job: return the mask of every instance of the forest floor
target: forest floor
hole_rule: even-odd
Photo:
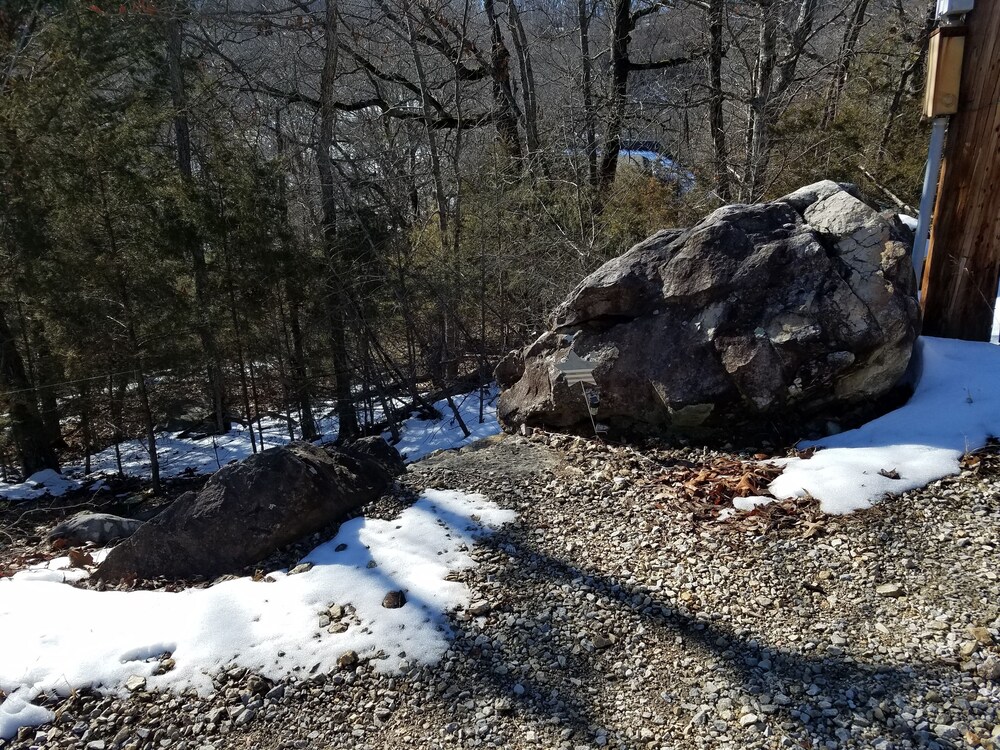
[[[996,565],[1000,535],[1000,456],[991,448],[966,458],[961,473],[845,516],[824,515],[813,499],[788,500],[720,521],[719,513],[750,485],[767,482],[751,456],[692,449],[632,449],[557,434],[494,437],[459,451],[439,454],[410,465],[400,484],[415,493],[431,487],[479,492],[517,517],[471,549],[476,565],[451,574],[470,588],[472,606],[448,613],[454,636],[440,663],[386,675],[364,660],[350,668],[271,681],[237,667],[217,676],[215,693],[209,698],[138,690],[128,697],[86,691],[41,700],[58,715],[54,723],[24,730],[4,747],[25,748],[366,748],[428,747],[597,748],[841,747],[906,748],[1000,747],[1000,584]]]

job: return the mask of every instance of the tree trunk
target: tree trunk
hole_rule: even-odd
[[[520,116],[511,83],[510,72],[510,52],[504,40],[499,21],[495,13],[494,0],[484,0],[484,8],[491,30],[491,43],[492,91],[495,125],[499,140],[508,154],[516,159],[520,159],[522,155],[518,122]]]
[[[279,292],[276,296],[278,303],[278,319],[276,323],[276,333],[278,340],[277,351],[280,381],[288,434],[290,442],[295,440],[294,425],[295,424],[291,411],[293,400],[293,395],[291,386],[291,379],[285,365],[285,353],[290,353],[287,319],[285,314],[284,304]]]
[[[319,437],[314,415],[312,410],[309,378],[305,361],[304,339],[300,320],[300,302],[292,295],[288,295],[290,329],[292,341],[291,364],[300,414],[300,427],[303,440],[312,441]]]
[[[750,104],[750,115],[747,136],[747,159],[744,180],[746,191],[744,198],[747,202],[755,202],[761,198],[764,190],[770,158],[771,141],[770,134],[776,110],[773,100],[773,88],[776,59],[776,36],[777,24],[776,9],[772,0],[760,0],[761,16],[758,43],[758,55],[755,70],[753,94]]]
[[[115,375],[110,375],[108,385],[109,412],[112,431],[112,439],[116,462],[117,475],[124,478],[124,473],[120,448],[120,444],[122,440],[122,419],[125,384],[117,391],[115,387]]]
[[[382,408],[382,412],[384,416],[384,420],[387,425],[391,435],[391,440],[393,444],[398,443],[401,437],[399,426],[395,411],[386,392],[384,383],[381,377],[377,375],[376,380],[377,395]]]
[[[515,0],[507,0],[508,11],[507,18],[512,41],[519,64],[525,133],[528,156],[533,160],[540,157],[540,141],[538,131],[538,107],[534,73],[529,45]]]
[[[616,177],[618,160],[621,148],[621,133],[624,123],[629,69],[629,54],[630,36],[632,29],[631,0],[614,0],[612,11],[610,49],[609,78],[609,100],[599,178],[599,192],[603,195],[610,189]]]
[[[446,400],[455,419],[465,438],[470,437],[471,433],[466,424],[462,416],[458,407],[455,403],[452,396],[450,394],[446,396]]]
[[[12,436],[20,468],[25,478],[43,469],[59,470],[58,459],[41,416],[19,352],[16,347],[13,335],[7,323],[5,306],[0,301],[0,384],[5,390]]]
[[[152,491],[157,495],[161,493],[160,471],[156,444],[155,425],[149,399],[142,357],[139,353],[139,345],[134,328],[130,323],[129,328],[129,338],[134,352],[135,376],[139,394],[143,421],[145,429],[150,467]]]
[[[818,0],[799,0],[797,15],[788,32],[788,36],[777,68],[774,86],[774,93],[783,94],[793,82],[799,60],[812,33],[817,8]]]
[[[153,493],[159,494],[161,490],[159,467],[155,433],[155,424],[148,396],[142,353],[142,346],[137,333],[133,305],[123,267],[119,264],[117,268],[117,284],[122,312],[122,322],[128,343],[130,356],[139,394],[143,421],[145,428]],[[109,207],[104,179],[104,173],[99,171],[97,183],[102,208],[101,215],[109,250],[114,258],[121,258],[112,215]]]
[[[57,388],[63,379],[58,362],[53,355],[46,336],[40,325],[33,325],[34,333],[32,337],[37,355],[37,369],[36,388],[41,409],[41,414],[49,442],[57,452],[64,450],[68,447],[63,440],[62,435]]]
[[[599,184],[597,127],[593,93],[593,70],[590,47],[590,11],[587,0],[578,0],[578,14],[581,61],[581,93],[582,97],[585,144],[588,168],[588,180],[591,187],[597,188]]]
[[[91,472],[91,454],[93,442],[92,437],[91,407],[90,398],[90,385],[88,380],[84,380],[81,384],[79,391],[80,407],[80,415],[83,444],[84,460],[85,461],[84,472],[88,476]]]
[[[248,369],[253,407],[256,420],[258,435],[258,442],[262,452],[265,448],[264,435],[262,425],[261,408],[257,386],[256,369],[252,357],[248,357]],[[251,431],[253,428],[253,420],[251,417]]]
[[[821,131],[826,129],[835,121],[839,106],[839,101],[848,80],[850,66],[853,60],[856,45],[862,28],[864,24],[869,0],[855,0],[851,14],[845,27],[842,41],[826,98],[823,117],[821,124]]]
[[[208,273],[203,245],[196,229],[184,219],[178,219],[182,241],[192,260],[195,299],[194,324],[206,359],[209,396],[217,433],[229,432],[230,425],[223,367],[211,320]],[[167,56],[168,79],[172,104],[174,108],[173,126],[176,143],[176,162],[186,184],[193,188],[191,140],[185,79],[183,69],[183,15],[186,10],[185,0],[178,0],[173,5],[171,17],[167,21]]]
[[[352,393],[353,373],[348,351],[347,330],[350,291],[347,281],[352,269],[339,267],[345,262],[337,242],[337,210],[332,153],[336,113],[334,93],[338,61],[338,0],[327,0],[324,30],[324,61],[320,84],[320,123],[317,162],[320,180],[324,243],[327,257],[328,277],[329,320],[331,331],[331,354],[334,370],[336,406],[339,424],[338,441],[349,441],[360,434]]]
[[[132,317],[131,310],[123,276],[119,275],[119,281],[124,302],[126,322],[126,332],[132,355],[134,374],[140,400],[142,422],[144,424],[150,468],[152,492],[157,495],[161,493],[160,471],[155,432],[155,423],[150,403],[141,346]]]
[[[284,270],[284,294],[288,303],[292,344],[290,362],[300,417],[300,425],[303,439],[311,441],[319,437],[311,403],[311,391],[305,359],[305,353],[300,316],[300,310],[302,303],[297,281],[294,277],[293,256],[294,247],[292,243],[286,191],[286,176],[283,170],[277,176],[276,186],[277,206],[281,223],[280,238],[285,261],[288,265]],[[277,109],[275,115],[278,156],[284,161],[286,146],[286,141],[281,125],[281,110]]]
[[[224,208],[224,197],[220,195],[221,216],[224,226],[223,230],[222,247],[226,267],[227,277],[226,283],[230,313],[236,345],[236,353],[241,395],[253,454],[258,452],[257,443],[253,428],[243,340],[243,327],[238,313],[231,255],[229,251],[228,232]]]
[[[433,182],[438,221],[439,239],[445,266],[450,255],[451,240],[450,231],[452,227],[448,197],[445,189],[444,176],[436,134],[433,124],[433,106],[428,84],[411,17],[407,14],[406,25],[411,53],[418,79]],[[452,313],[447,295],[441,295],[438,322],[439,331],[437,344],[433,349],[431,356],[439,359],[440,373],[444,378],[453,377],[457,371],[454,347],[454,327],[451,319]],[[454,229],[457,233],[457,224]]]
[[[728,202],[731,198],[728,158],[723,107],[724,99],[721,76],[723,55],[724,0],[710,0],[709,9],[709,31],[710,41],[709,58],[710,99],[709,106],[709,123],[712,136],[714,157],[713,161],[717,194],[722,201]]]

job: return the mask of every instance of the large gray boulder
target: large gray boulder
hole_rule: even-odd
[[[775,419],[841,415],[845,409],[863,407],[889,392],[906,370],[920,321],[909,251],[912,236],[893,214],[881,214],[858,198],[851,187],[824,180],[772,203],[721,207],[690,230],[667,230],[656,234],[586,277],[552,315],[550,329],[524,350],[511,353],[496,369],[501,390],[498,414],[506,428],[528,425],[561,428],[589,425],[588,411],[578,385],[570,387],[554,365],[571,350],[593,364],[600,397],[597,420],[623,432],[729,432],[776,424]]]
[[[398,453],[378,437],[357,442],[348,448],[321,447],[299,441],[280,448],[271,449],[217,471],[198,493],[188,492],[139,528],[137,532],[110,552],[93,576],[105,580],[159,578],[209,578],[239,571],[283,547],[346,517],[350,512],[382,495],[404,467]]]

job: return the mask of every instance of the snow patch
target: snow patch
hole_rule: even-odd
[[[65,570],[66,558],[0,580],[0,689],[9,695],[0,706],[0,738],[8,738],[20,727],[50,721],[51,713],[26,703],[47,690],[63,694],[88,685],[123,694],[129,676],[140,675],[151,689],[196,690],[205,695],[213,690],[210,675],[230,665],[246,667],[276,681],[298,670],[330,672],[346,650],[372,660],[379,671],[398,671],[409,665],[434,663],[445,653],[451,633],[446,612],[469,603],[468,587],[445,579],[450,572],[474,565],[468,551],[478,538],[514,518],[514,512],[503,510],[480,494],[427,489],[413,505],[391,521],[357,518],[344,523],[336,536],[302,559],[314,567],[293,576],[282,570],[270,574],[271,582],[242,578],[226,581],[205,589],[188,589],[177,593],[159,591],[101,592],[67,585],[80,571]],[[332,633],[319,625],[319,617],[333,604],[354,606],[354,613],[345,616],[346,632]],[[392,590],[404,590],[407,604],[397,609],[382,608],[383,597]],[[164,675],[154,675],[161,654],[170,652],[177,666]]]
[[[479,409],[480,401],[479,390],[453,398],[465,424],[471,433],[468,437],[464,436],[446,399],[436,402],[433,406],[443,415],[441,420],[423,420],[415,416],[406,420],[401,427],[401,440],[395,447],[407,462],[414,462],[435,451],[453,449],[499,433],[500,429],[496,414],[496,401],[499,395],[499,389],[494,385],[484,395],[483,422],[479,423]],[[390,433],[384,433],[383,437],[388,440]]]
[[[764,496],[749,496],[745,497],[734,497],[732,501],[733,507],[738,510],[750,511],[760,506],[774,502],[775,498]]]
[[[920,375],[912,398],[902,407],[859,428],[803,445],[821,447],[810,459],[793,458],[771,461],[786,468],[769,486],[769,491],[777,498],[801,497],[808,494],[818,499],[824,513],[841,514],[869,507],[888,494],[896,494],[921,487],[939,478],[959,472],[959,459],[964,453],[983,447],[989,438],[1000,436],[1000,390],[997,386],[997,374],[1000,370],[1000,348],[986,343],[922,337],[916,342],[914,356],[919,357]]]
[[[37,499],[47,494],[57,498],[68,491],[76,489],[80,486],[79,482],[64,477],[59,473],[51,469],[46,469],[30,475],[23,483],[7,484],[0,483],[0,496],[13,501]]]
[[[4,702],[0,703],[0,739],[7,739],[14,736],[19,728],[23,726],[37,726],[50,722],[55,719],[55,714],[47,709],[30,703],[16,695],[11,695]]]
[[[396,447],[409,462],[416,461],[434,451],[455,448],[500,432],[495,405],[499,393],[495,384],[484,393],[484,421],[479,423],[479,390],[453,398],[471,434],[468,438],[464,437],[445,399],[433,404],[443,416],[438,420],[424,420],[412,416],[400,425],[401,441]],[[181,437],[179,433],[161,433],[157,435],[157,451],[162,479],[191,474],[209,474],[228,464],[252,456],[250,428],[238,425],[226,434],[199,438]],[[82,465],[67,466],[64,476],[50,470],[37,473],[23,483],[13,484],[0,483],[0,497],[12,501],[34,500],[45,495],[58,496],[86,485],[88,478],[98,480],[89,487],[95,492],[105,485],[102,476],[116,474],[117,468],[114,446],[92,455],[92,473],[85,478]],[[150,477],[149,457],[143,440],[129,440],[121,443],[119,449],[125,474],[146,478]],[[265,449],[286,445],[290,441],[286,419],[269,417],[261,420],[262,441],[256,423],[254,433],[257,444]],[[327,443],[336,439],[339,425],[331,408],[316,423],[323,436],[318,442]],[[376,408],[375,419],[382,419],[381,408]],[[388,442],[389,432],[383,435]]]
[[[1000,343],[1000,297],[998,297],[995,303],[993,323],[991,335],[991,342],[995,344]]]

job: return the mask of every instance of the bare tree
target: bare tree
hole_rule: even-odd
[[[189,221],[179,218],[180,235],[192,262],[195,298],[195,325],[206,359],[210,398],[217,432],[223,433],[230,429],[225,381],[222,360],[211,319],[208,272],[203,244],[196,230]],[[191,132],[188,114],[188,100],[183,65],[184,21],[187,12],[186,0],[176,0],[166,21],[166,58],[170,93],[174,110],[173,123],[177,166],[185,183],[191,186],[193,182]]]
[[[705,53],[699,50],[687,55],[640,62],[631,59],[632,33],[640,19],[657,13],[665,7],[663,3],[658,2],[633,10],[633,0],[612,0],[609,37],[608,94],[609,101],[606,116],[598,183],[601,193],[606,193],[615,180],[622,142],[622,131],[625,124],[629,77],[630,73],[637,71],[663,71],[691,63]]]
[[[708,14],[710,43],[708,56],[710,101],[709,106],[709,125],[711,130],[713,149],[713,163],[716,192],[721,200],[728,201],[731,197],[729,173],[729,157],[726,139],[726,128],[723,109],[724,95],[722,84],[722,69],[724,53],[724,44],[723,37],[725,4],[724,0],[709,0]]]
[[[328,303],[331,340],[331,354],[334,365],[335,391],[339,424],[339,439],[348,440],[360,433],[353,402],[353,370],[349,355],[347,329],[350,291],[346,281],[351,271],[346,267],[344,254],[338,242],[337,229],[338,217],[335,178],[332,157],[337,109],[335,95],[339,60],[338,3],[334,0],[327,0],[324,18],[323,64],[320,83],[319,117],[320,121],[316,155],[320,182],[322,221],[328,272]]]
[[[825,129],[834,121],[837,115],[841,96],[845,88],[861,30],[865,23],[869,0],[854,0],[850,15],[844,28],[842,40],[833,70],[829,87],[827,92],[821,128]]]

